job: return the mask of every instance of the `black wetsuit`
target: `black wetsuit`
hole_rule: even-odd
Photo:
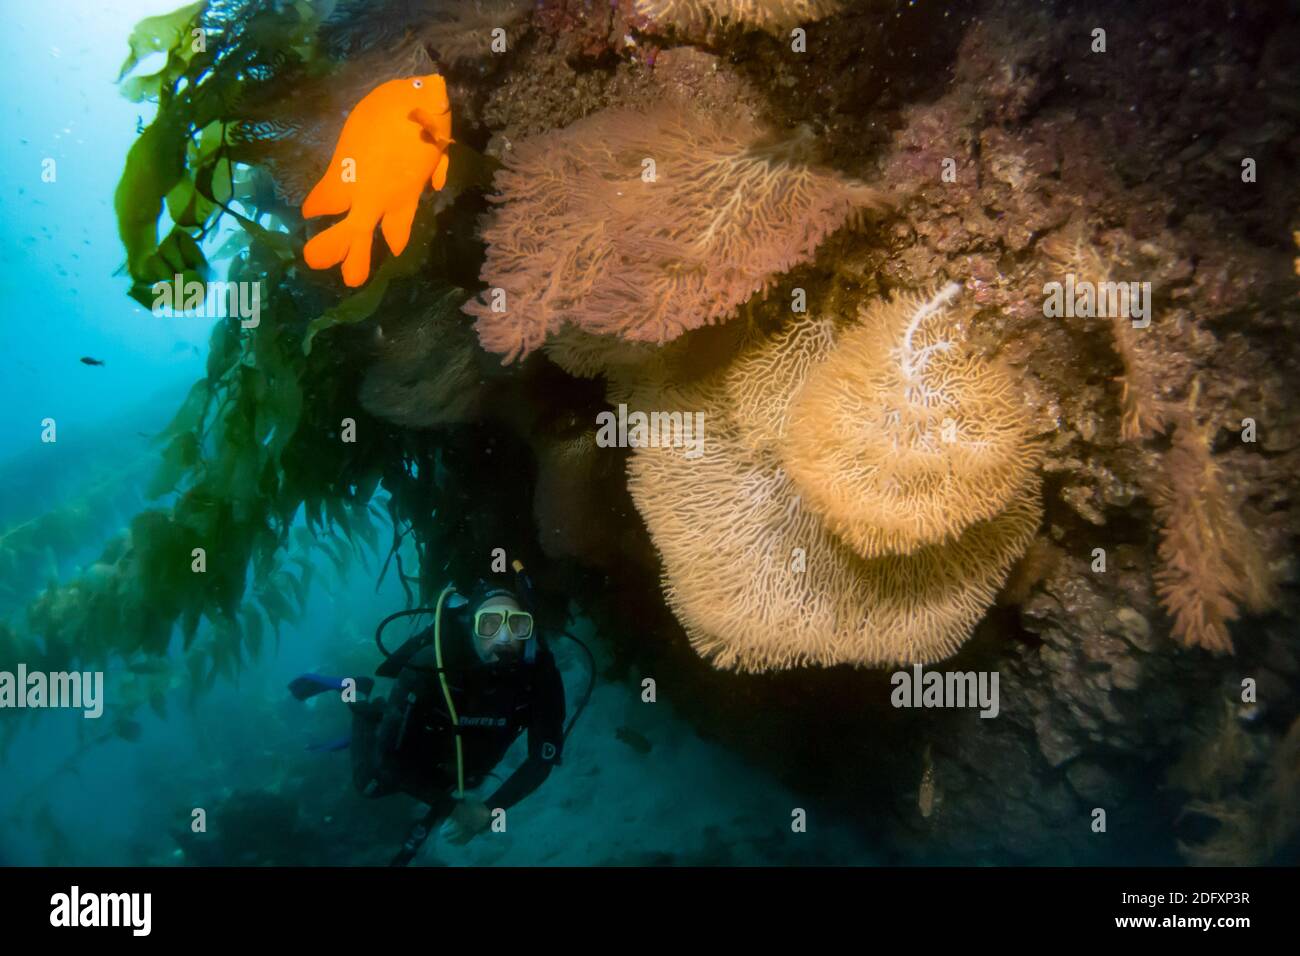
[[[528,733],[528,757],[485,802],[489,809],[507,809],[535,791],[562,757],[565,705],[564,688],[553,656],[539,633],[533,659],[483,664],[463,629],[452,625],[443,636],[443,663],[460,727],[466,789],[478,786],[524,730]],[[376,797],[402,791],[432,806],[427,816],[394,863],[405,863],[415,855],[432,825],[453,810],[457,770],[455,732],[440,682],[431,635],[425,634],[413,639],[418,650],[406,658],[404,647],[393,658],[405,657],[389,698],[354,704],[352,754],[354,781],[362,795]]]

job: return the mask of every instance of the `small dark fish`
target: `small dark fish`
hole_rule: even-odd
[[[652,749],[653,745],[649,739],[638,732],[624,726],[616,729],[616,738],[640,754],[648,754]]]
[[[88,366],[104,366],[106,363],[102,360],[91,357],[81,357],[80,362]]]

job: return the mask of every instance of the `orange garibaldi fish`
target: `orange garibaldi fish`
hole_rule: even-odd
[[[347,287],[361,286],[369,277],[373,231],[378,223],[392,253],[399,256],[406,246],[419,201],[426,182],[438,191],[445,185],[449,164],[447,149],[452,140],[450,106],[444,77],[437,74],[392,80],[376,87],[353,108],[345,123],[328,169],[301,205],[304,218],[347,213],[346,217],[313,237],[304,247],[304,259],[312,269],[327,269],[342,262],[342,275]]]

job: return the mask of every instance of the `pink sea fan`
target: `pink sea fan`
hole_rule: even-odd
[[[653,20],[669,23],[687,32],[696,32],[719,23],[737,24],[779,34],[799,24],[819,20],[839,12],[843,5],[841,0],[636,0],[635,8],[638,13]]]
[[[567,322],[589,332],[617,336],[630,341],[663,343],[702,325],[725,320],[756,293],[765,292],[780,274],[811,259],[824,238],[865,210],[885,207],[881,193],[840,174],[811,165],[811,135],[804,131],[777,138],[746,113],[719,117],[679,103],[664,102],[648,111],[608,110],[516,145],[496,179],[498,208],[482,228],[488,249],[481,276],[490,289],[464,309],[475,317],[483,348],[505,355],[505,363],[526,355]]]

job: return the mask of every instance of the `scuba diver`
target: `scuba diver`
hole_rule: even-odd
[[[416,856],[435,825],[443,820],[442,832],[452,843],[465,844],[491,824],[495,811],[508,809],[536,790],[560,761],[567,733],[565,691],[554,657],[534,623],[531,611],[531,586],[519,562],[515,562],[517,589],[481,581],[465,596],[445,587],[434,608],[417,608],[392,614],[379,625],[375,641],[386,658],[375,675],[397,680],[387,698],[371,699],[374,678],[354,677],[357,699],[348,702],[353,716],[351,739],[321,749],[350,749],[354,784],[363,796],[377,798],[401,791],[430,806],[389,865],[404,866]],[[483,802],[467,794],[483,782],[520,734],[527,731],[528,758]],[[433,624],[390,653],[383,645],[383,629],[395,619],[433,613]],[[291,682],[290,691],[300,700],[349,687],[344,679],[307,674]],[[590,686],[573,720],[590,698]]]

